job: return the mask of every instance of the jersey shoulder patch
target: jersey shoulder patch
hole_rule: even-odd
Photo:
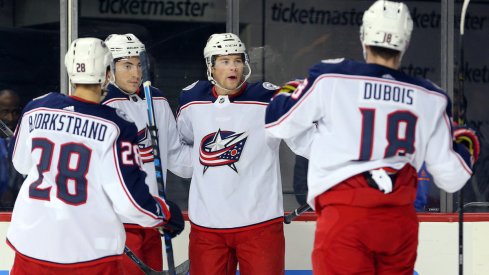
[[[269,82],[263,82],[263,84],[262,84],[264,88],[268,90],[272,90],[274,91],[279,89],[280,87],[276,85]]]
[[[437,89],[440,90],[444,90],[434,82],[433,81],[429,79],[425,79],[426,81],[432,85]]]
[[[315,64],[309,71],[309,77],[314,78],[318,77],[324,74],[353,74],[357,69],[355,65],[359,63],[352,62],[344,58],[337,58],[335,59],[322,60],[320,63]],[[309,82],[312,83],[312,81]]]
[[[195,82],[182,89],[182,91],[187,91],[192,89],[198,82],[199,81],[195,81]]]
[[[53,96],[51,95],[55,93],[51,92],[46,94],[45,94],[37,97],[33,99],[32,100],[32,101],[36,101],[37,100],[42,99],[48,96]]]
[[[328,59],[320,61],[323,63],[330,64],[337,64],[342,62],[346,59],[344,58],[337,58],[333,59]]]
[[[55,107],[67,97],[63,94],[56,92],[51,92],[46,94],[45,94],[35,98],[28,102],[28,103],[23,110],[24,113],[30,110],[40,107],[45,107],[49,108],[52,107],[57,108]]]
[[[117,115],[126,121],[133,123],[135,122],[130,118],[129,117],[125,112],[118,108],[115,108],[115,111]]]
[[[166,99],[165,94],[163,91],[156,87],[152,86],[150,86],[150,88],[151,94],[153,98],[161,97]],[[144,92],[144,87],[143,89],[143,94]]]

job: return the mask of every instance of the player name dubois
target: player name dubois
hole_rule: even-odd
[[[410,105],[414,104],[413,103],[413,95],[414,91],[411,89],[394,85],[375,83],[365,82],[364,89],[364,94],[363,98],[370,100],[379,100],[393,102],[402,103]]]
[[[64,114],[40,113],[36,113],[33,115],[29,116],[29,131],[31,132],[36,129],[39,129],[55,131],[62,131],[76,135],[81,136],[95,140],[104,141],[107,130],[107,126],[91,119],[82,119],[82,118]]]

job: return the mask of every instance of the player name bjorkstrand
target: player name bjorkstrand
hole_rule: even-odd
[[[29,133],[36,129],[55,131],[61,131],[72,134],[100,141],[104,141],[107,130],[107,126],[89,118],[82,118],[64,114],[40,113],[36,113],[28,117],[29,125]]]

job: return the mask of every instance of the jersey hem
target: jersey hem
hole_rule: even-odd
[[[245,231],[255,229],[266,226],[276,223],[281,223],[283,222],[283,218],[281,215],[280,217],[254,224],[240,227],[226,228],[213,228],[201,226],[196,224],[191,221],[190,221],[192,230],[193,229],[207,232],[218,233],[232,233]]]
[[[110,255],[95,259],[82,262],[70,263],[60,263],[43,260],[31,257],[24,254],[18,251],[12,243],[7,239],[6,242],[15,252],[18,256],[23,258],[29,261],[34,262],[41,265],[62,268],[72,269],[78,267],[87,267],[93,265],[115,261],[122,261],[122,254],[118,255]]]

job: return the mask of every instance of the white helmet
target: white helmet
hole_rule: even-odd
[[[112,53],[113,58],[116,59],[126,57],[131,57],[135,56],[139,57],[140,52],[145,51],[145,45],[133,34],[129,33],[127,34],[112,34],[108,36],[105,40],[106,45],[107,45]]]
[[[243,84],[248,79],[251,74],[251,69],[249,65],[249,58],[244,44],[236,34],[230,33],[217,33],[219,34],[214,34],[209,37],[203,52],[207,67],[207,72],[208,80],[214,84],[219,85],[214,79],[212,75],[213,56],[229,55],[234,54],[244,54],[244,60],[247,70],[245,77],[243,81],[238,87],[239,89]]]
[[[360,31],[360,38],[362,45],[375,46],[396,50],[403,54],[407,48],[410,40],[411,33],[413,29],[413,23],[407,6],[403,3],[379,0],[372,5],[363,15],[363,22]]]
[[[70,46],[68,51],[65,56],[65,64],[68,75],[72,84],[99,84],[103,87],[106,81],[106,71],[112,60],[112,55],[102,40],[95,38],[80,38],[73,41]]]

